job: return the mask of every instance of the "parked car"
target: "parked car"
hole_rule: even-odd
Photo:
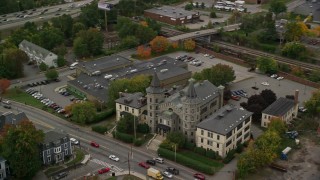
[[[277,79],[277,80],[281,80],[285,78],[281,76],[280,75]]]
[[[154,158],[152,159],[159,163],[163,164],[164,162],[163,158],[157,157],[158,158]]]
[[[195,173],[194,176],[195,178],[201,180],[205,180],[205,176],[204,175],[199,173]]]
[[[138,165],[146,169],[150,168],[150,166],[145,162],[140,162]]]
[[[231,99],[236,100],[234,101],[239,101],[241,98],[239,96],[231,95]]]
[[[98,169],[98,174],[102,174],[106,173],[110,171],[110,168],[103,168],[99,170]]]
[[[119,161],[119,158],[114,155],[110,155],[109,158],[110,159],[117,162]]]
[[[269,77],[273,78],[277,78],[279,76],[277,74],[273,74]]]
[[[70,138],[71,143],[77,145],[79,144],[79,141],[74,138]]]
[[[66,172],[62,172],[60,173],[53,178],[56,180],[58,180],[63,178],[67,176],[69,174]]]
[[[174,176],[172,174],[167,171],[163,171],[162,174],[163,176],[168,178],[170,179]]]
[[[166,170],[167,171],[175,175],[178,175],[179,174],[179,170],[175,168],[171,167],[167,167]]]
[[[307,109],[302,106],[299,106],[298,109],[298,111],[303,113],[307,111]]]
[[[146,163],[152,165],[156,165],[156,161],[154,160],[146,160]]]
[[[265,86],[269,86],[270,84],[267,82],[262,82],[261,84]]]
[[[99,148],[99,144],[93,141],[91,141],[90,145],[94,147]]]

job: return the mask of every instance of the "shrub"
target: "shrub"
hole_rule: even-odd
[[[188,141],[186,141],[184,145],[184,149],[185,148],[189,150],[194,151],[194,150],[196,146],[195,144]]]
[[[201,155],[206,155],[206,149],[205,149],[201,147],[195,147],[194,150],[195,153],[197,153]]]
[[[212,150],[207,150],[206,152],[206,156],[213,159],[216,159],[216,152],[215,152]]]
[[[98,133],[103,134],[108,131],[108,128],[105,126],[97,125],[92,127],[92,131],[94,131]]]
[[[210,166],[208,166],[208,165],[195,160],[177,153],[176,156],[176,161],[181,164],[185,166],[189,167],[196,170],[207,174],[212,175],[214,174],[214,169]],[[175,159],[175,153],[172,151],[166,149],[160,148],[158,150],[158,154],[161,154],[159,155],[168,159],[173,160]]]
[[[236,149],[235,151],[238,153],[241,153],[243,150],[243,144],[239,144]]]
[[[115,138],[120,140],[126,143],[133,143],[134,138],[133,135],[123,133],[119,132],[113,131],[113,137],[115,137]]]
[[[149,124],[144,123],[142,124],[138,124],[137,127],[137,131],[138,133],[147,134],[149,133],[150,129],[148,125]]]
[[[233,150],[229,151],[227,155],[223,160],[223,163],[227,164],[228,163],[231,161],[232,161],[232,160],[235,156],[234,157],[235,152],[234,148]]]
[[[216,12],[215,11],[211,11],[210,14],[210,18],[217,18]]]
[[[96,123],[102,121],[111,116],[114,114],[114,110],[113,109],[109,109],[109,110],[99,113],[95,113],[97,114],[95,115],[90,123]]]
[[[141,146],[145,141],[143,139],[137,138],[139,139],[135,139],[133,142],[135,146]]]
[[[161,143],[159,147],[170,150],[173,150],[174,148],[174,143],[173,143],[166,139],[167,140],[165,140]]]

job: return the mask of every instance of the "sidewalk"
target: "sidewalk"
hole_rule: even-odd
[[[129,171],[125,171],[116,173],[115,172],[115,176],[117,176],[117,180],[121,180],[122,179],[124,175],[128,175],[129,173]],[[147,176],[140,173],[132,171],[131,170],[130,174],[144,180],[148,179],[145,177]]]

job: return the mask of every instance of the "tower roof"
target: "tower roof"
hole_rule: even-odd
[[[160,87],[160,81],[156,72],[154,72],[153,78],[151,82],[150,86],[155,88]]]
[[[189,82],[189,87],[188,87],[186,96],[189,98],[196,98],[197,96],[196,91],[194,85],[194,79],[190,79]]]

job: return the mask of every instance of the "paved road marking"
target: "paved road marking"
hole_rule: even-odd
[[[98,164],[99,164],[103,166],[108,167],[112,170],[116,172],[120,172],[124,170],[123,169],[116,166],[100,160],[96,159],[91,159],[90,161],[95,163]]]

